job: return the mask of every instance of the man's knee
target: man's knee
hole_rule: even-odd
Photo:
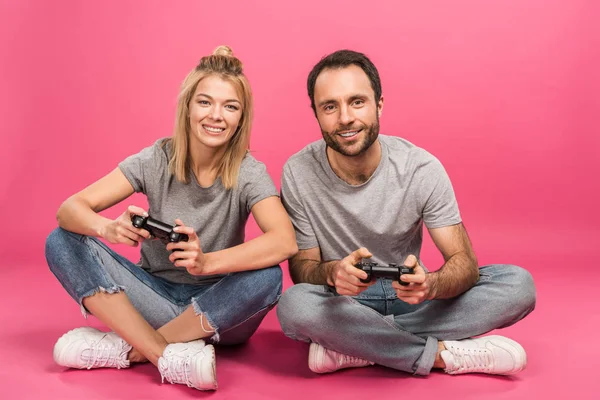
[[[315,290],[318,286],[307,284],[296,284],[285,291],[280,299],[276,310],[278,319],[285,334],[293,338],[298,338],[300,332],[306,333],[306,330],[315,325],[318,314],[318,305]]]
[[[530,272],[518,266],[511,265],[509,266],[513,284],[515,287],[514,292],[516,307],[527,313],[531,312],[535,308],[536,300],[536,290],[533,278]]]
[[[513,321],[521,319],[528,314],[535,308],[536,300],[536,290],[532,275],[526,269],[513,265],[495,265],[490,267],[495,271],[491,274],[493,281],[497,286],[500,295],[497,299],[501,301],[502,306],[505,310],[504,315],[510,316]]]

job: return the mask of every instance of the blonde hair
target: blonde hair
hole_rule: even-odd
[[[253,116],[253,105],[251,89],[247,78],[243,72],[243,65],[239,59],[233,56],[232,50],[227,46],[219,46],[214,50],[213,54],[202,58],[197,66],[187,75],[182,84],[178,98],[174,131],[172,138],[168,139],[165,143],[171,142],[171,158],[169,164],[169,170],[179,182],[189,183],[189,173],[191,169],[191,159],[189,155],[189,137],[190,133],[189,110],[190,102],[199,82],[206,77],[215,75],[233,84],[241,101],[242,114],[236,131],[230,139],[224,154],[218,166],[217,177],[221,178],[224,188],[229,189],[236,187],[242,161],[249,149],[250,135]]]

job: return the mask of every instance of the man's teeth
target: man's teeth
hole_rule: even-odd
[[[215,133],[219,133],[225,130],[223,129],[225,128],[216,128],[205,126],[204,125],[204,129],[208,131],[208,132]]]
[[[339,134],[343,137],[349,137],[353,136],[359,132],[357,131],[351,131],[353,132],[349,132],[341,134]]]

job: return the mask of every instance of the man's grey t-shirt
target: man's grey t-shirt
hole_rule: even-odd
[[[319,247],[323,261],[342,259],[360,247],[366,247],[373,255],[371,260],[380,263],[402,263],[408,255],[413,254],[419,258],[422,242],[423,221],[428,228],[438,228],[460,223],[461,219],[453,188],[446,172],[439,160],[426,151],[401,138],[391,136],[379,135],[381,146],[381,160],[376,170],[367,182],[359,185],[350,185],[336,175],[328,162],[325,142],[321,140],[310,144],[288,160],[284,167],[281,192],[283,203],[290,216],[296,231],[297,242],[300,250]]]
[[[252,207],[258,202],[270,196],[278,196],[277,190],[264,165],[249,154],[246,155],[241,164],[237,188],[226,190],[218,177],[211,187],[201,187],[194,176],[190,172],[190,184],[179,182],[169,171],[168,165],[171,152],[170,141],[160,139],[153,145],[127,158],[118,165],[120,169],[132,185],[135,191],[144,193],[147,197],[149,205],[148,215],[163,222],[174,225],[177,217],[186,225],[194,228],[199,238],[201,247],[204,252],[212,252],[235,246],[244,242],[246,223]],[[192,276],[185,268],[175,267],[168,259],[170,253],[160,240],[145,240],[141,246],[141,258],[139,265],[152,274],[176,283],[208,283],[217,281],[222,275],[204,276]]]

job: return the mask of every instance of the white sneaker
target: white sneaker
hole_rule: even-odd
[[[517,373],[523,370],[526,366],[527,361],[525,351],[521,345],[510,339],[502,336],[493,335],[472,339],[468,339],[457,341],[442,341],[446,349],[439,354],[446,364],[445,372],[449,374],[478,373],[509,375]]]
[[[213,345],[206,345],[203,340],[190,341],[192,342],[170,344],[166,347],[162,356],[158,361],[158,367],[164,383],[164,379],[173,384],[177,383],[186,385],[200,390],[217,390],[215,351]]]
[[[309,355],[309,366],[310,370],[316,373],[326,373],[333,372],[340,369],[354,367],[362,367],[375,364],[374,363],[360,358],[342,354],[326,348],[314,342],[310,344]]]
[[[129,361],[126,354],[133,348],[114,332],[103,332],[91,327],[80,327],[72,330],[66,333],[56,342],[53,352],[53,357],[56,363],[69,368],[88,369],[105,367],[106,368],[125,368],[129,367]]]

